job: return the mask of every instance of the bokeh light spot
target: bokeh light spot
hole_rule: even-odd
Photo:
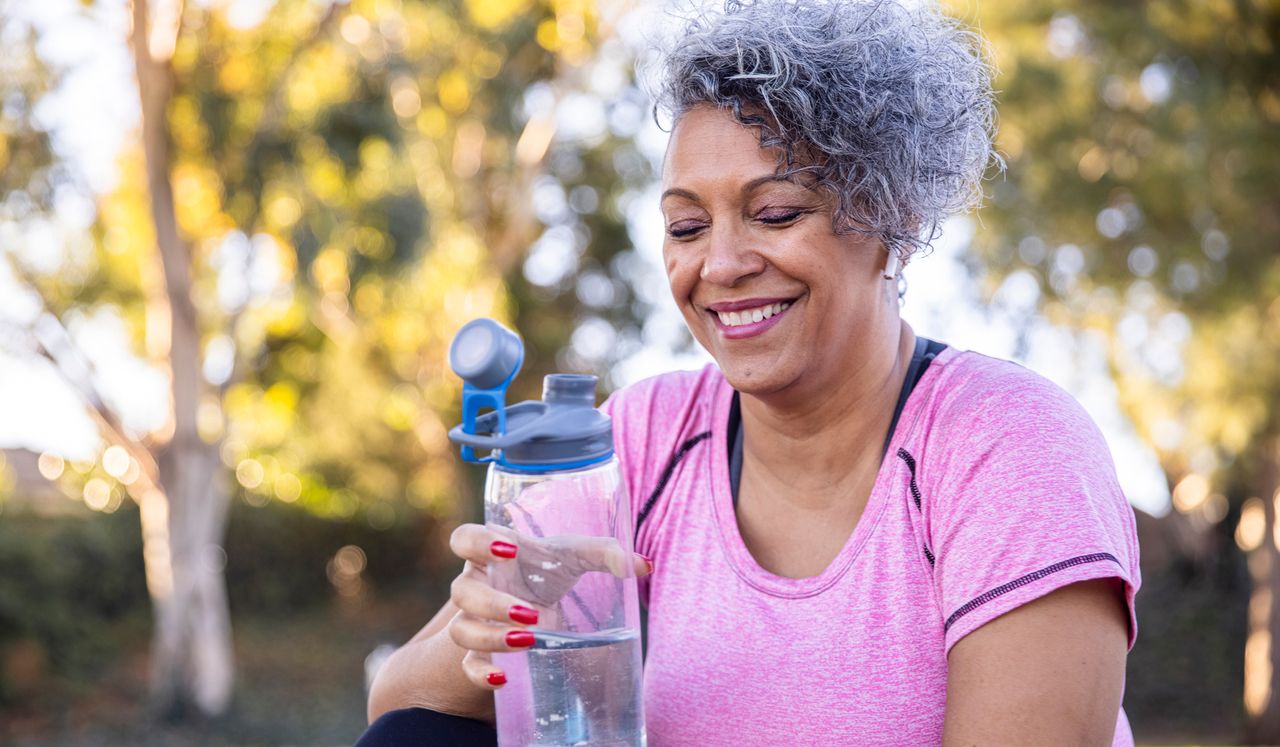
[[[236,473],[237,481],[245,488],[251,490],[255,489],[261,485],[265,475],[264,469],[261,463],[254,459],[244,459],[236,466]]]

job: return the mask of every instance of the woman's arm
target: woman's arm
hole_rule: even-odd
[[[450,535],[450,551],[465,561],[463,571],[451,584],[449,601],[411,640],[392,654],[377,673],[371,686],[367,706],[367,717],[370,724],[385,713],[403,708],[418,707],[491,722],[495,721],[492,689],[481,685],[490,651],[512,649],[497,643],[492,637],[504,634],[504,628],[492,625],[505,617],[517,608],[509,606],[519,600],[488,587],[485,568],[489,562],[509,562],[518,552],[518,546],[479,524],[462,524]],[[468,656],[472,649],[481,654],[480,659]]]
[[[414,637],[391,655],[379,670],[370,689],[367,707],[368,721],[372,723],[384,713],[402,708],[420,707],[494,723],[493,691],[475,686],[467,677],[461,663],[467,651],[452,641],[447,625],[460,610],[450,600]]]
[[[1100,579],[1072,584],[1015,609],[974,630],[955,644],[948,655],[949,673],[943,744],[947,747],[978,745],[1111,745],[1122,698],[1127,648],[1128,615],[1120,580]]]

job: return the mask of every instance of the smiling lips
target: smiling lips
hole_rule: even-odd
[[[724,336],[730,339],[740,339],[757,335],[772,327],[791,305],[791,301],[766,301],[762,302],[743,302],[716,304],[708,308]]]
[[[790,304],[786,302],[780,302],[754,308],[744,309],[740,311],[722,311],[716,312],[722,324],[729,327],[736,327],[760,322],[773,316],[788,308]]]

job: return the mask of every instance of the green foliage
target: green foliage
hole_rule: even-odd
[[[976,241],[990,292],[1012,273],[1028,273],[1041,284],[1046,315],[1055,323],[1099,329],[1108,335],[1123,404],[1174,478],[1191,471],[1210,474],[1274,439],[1280,428],[1272,403],[1280,399],[1280,221],[1280,91],[1273,72],[1280,66],[1280,8],[1274,2],[1112,3],[986,3],[977,18],[992,41],[1000,68],[1000,146],[1009,161],[1007,178],[992,183],[993,203],[982,215],[984,227]]]
[[[1165,567],[1144,567],[1143,586],[1136,600],[1140,639],[1128,656],[1124,706],[1133,727],[1142,741],[1189,740],[1196,736],[1208,741],[1225,740],[1240,732],[1242,724],[1241,702],[1244,677],[1244,647],[1250,582],[1243,558],[1232,550],[1230,522],[1216,528],[1213,541],[1217,549],[1209,562],[1198,566],[1182,558]]]
[[[498,316],[531,338],[523,394],[533,396],[544,372],[563,367],[605,369],[610,356],[557,358],[584,320],[605,321],[634,344],[605,347],[606,354],[634,351],[644,306],[635,302],[625,264],[613,260],[632,251],[620,204],[646,181],[648,170],[630,137],[644,116],[624,54],[615,42],[609,57],[622,93],[615,102],[590,92],[591,55],[602,28],[594,7],[576,0],[319,4],[305,0],[279,0],[261,23],[248,28],[229,23],[225,6],[186,3],[172,63],[174,91],[167,117],[170,173],[180,234],[191,250],[193,294],[205,347],[233,351],[230,375],[201,383],[200,435],[220,445],[227,470],[260,499],[289,501],[327,518],[367,517],[374,527],[417,514],[454,516],[474,490],[474,475],[463,476],[444,432],[456,421],[460,384],[444,364],[452,333],[475,315]],[[111,194],[99,196],[93,248],[43,277],[25,267],[52,310],[64,319],[109,309],[128,324],[138,354],[162,363],[165,347],[154,325],[164,307],[141,150],[129,148],[120,157],[121,182]],[[554,137],[557,104],[575,94],[608,112],[630,112],[599,134]],[[571,263],[554,283],[535,285],[524,279],[524,261],[541,234],[571,235]],[[30,104],[53,80],[47,64],[30,57]],[[538,190],[563,194],[561,210],[534,210]],[[47,140],[29,144],[33,158],[57,162]],[[580,300],[579,279],[588,274],[596,289],[592,305]],[[19,186],[36,190],[35,173],[10,171]],[[17,78],[0,83],[0,94],[10,95]]]
[[[325,519],[294,507],[273,503],[257,508],[237,503],[230,517],[226,542],[226,578],[233,615],[285,615],[338,598],[330,573],[330,563],[342,547],[359,547],[366,564],[359,575],[361,595],[378,595],[410,589],[426,594],[429,579],[445,578],[455,559],[431,540],[436,523],[419,518],[382,530],[373,529],[366,522]]]
[[[51,171],[54,161],[49,133],[36,121],[34,110],[41,97],[57,82],[57,72],[48,68],[36,57],[34,33],[30,29],[16,30],[0,3],[0,36],[5,39],[5,53],[0,59],[0,77],[4,82],[0,87],[3,97],[0,101],[0,219],[24,219],[31,210],[47,209],[51,204],[56,177]]]
[[[0,664],[21,647],[44,659],[44,674],[92,683],[102,669],[121,657],[116,645],[125,638],[141,646],[150,612],[143,571],[137,508],[128,503],[115,513],[80,515],[56,518],[7,511],[0,527]],[[400,593],[438,600],[456,561],[437,538],[438,523],[420,518],[381,531],[364,522],[322,519],[296,507],[275,503],[258,508],[237,501],[232,508],[225,545],[227,591],[234,618],[262,620],[295,617],[326,605],[365,607],[374,599]],[[330,564],[343,547],[358,547],[365,561],[354,586],[335,583]],[[0,667],[0,705],[26,694],[28,688],[5,679],[6,667]]]
[[[143,577],[141,543],[136,512],[123,511],[109,516],[87,516],[58,520],[6,512],[0,528],[0,622],[0,659],[9,657],[19,645],[27,647],[53,671],[79,677],[90,676],[100,662],[111,655],[108,629],[131,615],[148,614],[149,604]],[[0,703],[13,697],[15,684],[0,679]]]
[[[289,301],[247,309],[234,338],[241,353],[238,377],[223,399],[228,465],[253,457],[267,465],[267,479],[253,490],[279,498],[278,477],[302,485],[299,504],[327,517],[407,515],[406,506],[438,517],[455,513],[474,483],[458,473],[456,454],[443,435],[456,418],[459,384],[444,365],[444,351],[453,332],[474,315],[503,317],[531,335],[526,386],[534,390],[585,313],[574,292],[573,271],[551,292],[524,282],[521,263],[543,227],[532,213],[532,186],[544,171],[565,191],[587,186],[601,207],[641,180],[620,178],[609,160],[634,146],[613,135],[587,142],[557,140],[544,158],[518,156],[517,145],[531,121],[523,102],[533,88],[562,97],[579,85],[573,79],[592,42],[593,14],[589,7],[561,1],[452,7],[444,3],[382,4],[358,2],[323,13],[310,2],[280,2],[261,26],[247,31],[230,28],[215,11],[188,10],[188,27],[175,58],[178,85],[173,114],[176,173],[193,175],[189,201],[178,195],[180,217],[190,235],[216,241],[224,229],[274,237],[293,279]],[[599,268],[617,291],[605,314],[618,324],[638,325],[623,281],[609,260],[629,247],[620,211],[565,210],[552,220],[587,244],[582,269]]]
[[[528,397],[540,397],[541,376],[564,369],[597,374],[607,386],[612,365],[639,350],[643,323],[650,309],[637,285],[645,280],[634,268],[639,259],[626,226],[625,208],[655,177],[646,156],[640,151],[633,137],[639,126],[638,118],[648,117],[648,102],[636,87],[628,86],[606,107],[611,116],[624,122],[586,148],[554,146],[548,158],[547,171],[552,180],[545,185],[565,201],[564,209],[544,216],[544,235],[557,230],[572,233],[580,251],[559,279],[543,286],[530,281],[518,266],[506,274],[516,311],[513,321],[526,340],[527,356],[521,381]],[[595,355],[587,355],[567,343],[585,321],[606,334],[608,340]]]

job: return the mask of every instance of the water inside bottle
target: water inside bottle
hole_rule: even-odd
[[[498,655],[494,658],[527,657],[527,667],[508,667],[508,673],[517,675],[497,694],[504,702],[499,711],[499,731],[505,733],[522,732],[521,743],[536,747],[565,747],[581,745],[596,747],[644,747],[646,740],[643,726],[641,680],[641,650],[638,629],[618,628],[584,634],[535,629],[537,643],[525,653]],[[507,714],[522,714],[521,723],[501,723]]]

